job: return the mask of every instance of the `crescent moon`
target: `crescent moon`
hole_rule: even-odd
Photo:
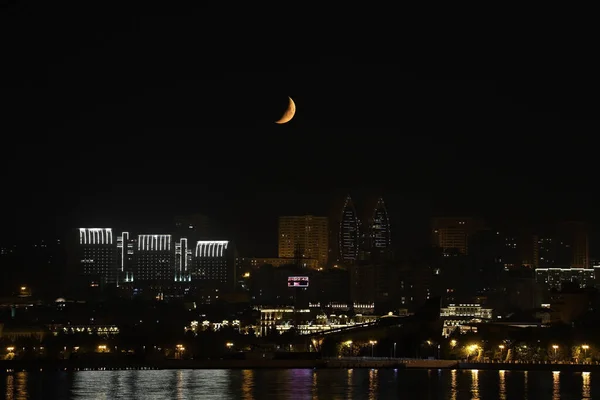
[[[294,102],[291,97],[287,97],[289,98],[289,104],[287,109],[283,115],[280,119],[275,122],[278,124],[283,124],[289,122],[294,116],[296,111],[296,107]]]

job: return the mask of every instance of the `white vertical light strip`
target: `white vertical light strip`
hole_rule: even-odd
[[[187,238],[183,238],[182,241],[182,249],[183,265],[184,271],[187,271],[187,261],[188,243]],[[183,244],[185,243],[185,249],[183,245]]]
[[[227,251],[229,241],[197,241],[196,244],[196,248],[194,253],[196,257],[223,257],[225,254],[226,249]],[[186,247],[187,249],[187,242]]]
[[[184,239],[180,239],[179,246],[179,270],[180,274],[183,270],[184,254],[184,247],[183,242],[184,244]],[[177,250],[177,245],[176,247],[176,252]]]

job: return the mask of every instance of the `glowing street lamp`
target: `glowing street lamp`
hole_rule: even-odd
[[[457,340],[453,339],[450,342],[451,347],[453,347],[454,348],[457,344]]]
[[[230,351],[231,349],[234,345],[235,344],[231,342],[227,342],[226,345],[226,346]]]
[[[557,353],[557,349],[560,347],[557,345],[552,345],[552,347],[554,350],[554,356],[556,362]]]
[[[378,342],[374,340],[370,340],[369,343],[371,344],[372,348],[371,357],[374,357],[374,345]]]
[[[584,344],[584,345],[581,346],[584,351],[584,358],[588,357],[587,356],[587,350],[589,349],[589,345]]]

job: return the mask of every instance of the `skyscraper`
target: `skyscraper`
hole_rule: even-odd
[[[339,260],[344,264],[353,264],[358,259],[360,242],[360,222],[351,197],[348,195],[345,200],[342,210],[338,234],[339,256]]]
[[[328,218],[309,215],[303,216],[285,216],[279,217],[279,258],[292,258],[300,261],[303,259],[316,259],[318,262],[318,266],[323,268],[327,265],[329,249],[329,241]]]
[[[77,250],[77,255],[81,273],[90,277],[102,283],[116,284],[118,275],[117,249],[113,234],[112,228],[79,228],[79,240]]]
[[[381,196],[377,201],[372,213],[372,215],[369,221],[369,233],[370,247],[371,251],[376,251],[380,252],[385,250],[389,250],[391,245],[391,228],[389,216],[383,200]]]

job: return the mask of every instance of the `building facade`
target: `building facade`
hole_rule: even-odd
[[[298,264],[301,264],[303,259],[314,259],[318,260],[319,268],[323,268],[327,266],[329,251],[329,238],[328,217],[307,216],[283,216],[279,218],[278,240],[279,248],[279,258],[296,259]]]
[[[162,281],[173,280],[175,276],[175,255],[172,235],[168,234],[142,234],[137,236],[137,243],[135,255],[135,269],[133,273],[133,281]]]
[[[112,228],[79,228],[79,239],[77,249],[77,256],[80,273],[90,278],[98,283],[109,284],[116,284],[118,277],[117,250],[116,239],[113,234]]]
[[[191,279],[207,286],[213,287],[234,288],[236,280],[235,265],[235,255],[230,242],[226,240],[203,240],[197,242],[194,252],[193,267],[191,274]]]

